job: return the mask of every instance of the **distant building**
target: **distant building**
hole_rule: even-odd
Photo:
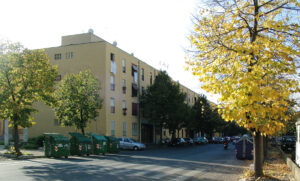
[[[101,96],[104,100],[103,107],[99,112],[99,116],[96,120],[92,120],[85,132],[95,132],[99,134],[110,135],[118,137],[130,137],[145,143],[150,143],[154,142],[155,135],[159,139],[158,131],[155,132],[154,126],[145,119],[140,116],[139,111],[139,95],[150,85],[154,83],[155,78],[159,71],[130,54],[117,47],[117,43],[109,43],[95,35],[90,31],[88,33],[66,36],[62,37],[61,46],[56,47],[46,48],[45,50],[49,57],[51,64],[58,66],[58,72],[57,81],[60,81],[66,74],[77,73],[84,70],[90,70],[100,82],[101,86]],[[36,125],[28,129],[29,137],[38,136],[46,132],[55,132],[67,135],[69,131],[74,131],[75,127],[61,127],[59,120],[55,117],[54,112],[50,107],[42,103],[36,103],[35,106],[39,110],[35,117]],[[199,95],[186,87],[181,86],[181,90],[187,93],[186,103],[193,105]],[[186,137],[184,129],[179,132],[179,137]],[[165,130],[164,137],[169,137],[169,133]]]

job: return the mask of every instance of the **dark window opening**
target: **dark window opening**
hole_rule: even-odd
[[[137,116],[138,114],[138,104],[136,103],[132,103],[132,115]]]
[[[133,83],[132,86],[132,97],[137,97],[138,92],[138,88],[136,84]]]

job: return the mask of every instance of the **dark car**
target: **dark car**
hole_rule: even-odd
[[[195,143],[194,142],[192,138],[184,138],[184,139],[186,143],[191,145]]]
[[[284,136],[283,138],[282,136],[281,145],[281,149],[286,152],[291,152],[295,151],[295,148],[296,138],[291,136]]]
[[[181,146],[187,143],[185,141],[183,138],[174,138],[173,140],[172,138],[169,144],[171,146]]]

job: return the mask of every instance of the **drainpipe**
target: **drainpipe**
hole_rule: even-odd
[[[138,83],[137,87],[138,85],[138,90],[137,94],[138,98],[138,124],[139,126],[138,125],[139,132],[138,130],[139,138],[139,142],[142,142],[141,137],[141,125],[140,110],[140,61],[138,58]]]

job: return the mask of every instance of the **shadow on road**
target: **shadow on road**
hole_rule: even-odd
[[[149,176],[158,175],[162,175],[173,169],[180,169],[188,171],[200,171],[203,173],[203,177],[192,177],[188,180],[210,180],[210,176],[206,178],[207,175],[220,175],[219,180],[224,180],[221,175],[228,175],[241,174],[244,169],[245,161],[235,160],[233,147],[228,150],[217,150],[217,146],[209,146],[208,144],[207,148],[203,147],[199,149],[198,147],[188,149],[182,148],[175,149],[173,148],[169,148],[164,151],[149,150],[137,152],[131,151],[123,151],[118,154],[109,154],[105,156],[100,155],[85,157],[72,157],[68,159],[58,159],[59,163],[49,163],[45,164],[45,161],[40,161],[44,164],[40,166],[27,166],[23,167],[23,170],[26,175],[37,180],[89,180],[149,180]],[[126,167],[118,167],[107,165],[100,165],[108,161],[122,165],[126,164]],[[146,169],[138,168],[142,166],[157,167],[162,167],[154,171],[147,171]],[[171,174],[176,178],[181,176],[175,173]],[[213,151],[212,148],[216,148]]]

